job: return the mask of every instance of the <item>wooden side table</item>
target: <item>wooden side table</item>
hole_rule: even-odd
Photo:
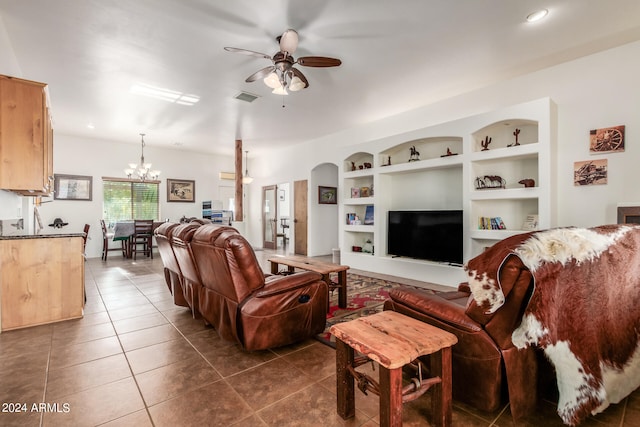
[[[323,262],[309,257],[299,256],[278,256],[267,259],[271,264],[271,274],[278,274],[278,265],[283,265],[287,266],[289,272],[294,272],[296,268],[303,270],[316,272],[321,274],[328,286],[330,291],[336,288],[338,289],[338,306],[341,308],[346,308],[347,302],[347,271],[350,266]],[[334,284],[329,277],[331,273],[338,273],[338,283]]]
[[[352,418],[355,414],[354,380],[358,379],[358,387],[363,391],[370,391],[380,396],[380,426],[402,426],[402,404],[416,399],[433,386],[432,405],[432,414],[434,426],[451,426],[452,411],[451,346],[458,342],[456,336],[433,326],[393,311],[385,311],[332,326],[329,330],[336,338],[337,412],[344,419]],[[423,355],[430,355],[430,368],[431,378],[423,379],[421,374],[403,389],[402,375],[403,367]],[[379,383],[366,375],[358,372],[355,368],[371,359],[380,365]],[[356,359],[354,351],[361,353],[364,357]]]

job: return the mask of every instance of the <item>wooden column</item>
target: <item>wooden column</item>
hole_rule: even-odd
[[[243,186],[242,181],[243,177],[242,170],[242,140],[235,140],[235,198],[234,196],[235,204],[235,221],[243,221]]]

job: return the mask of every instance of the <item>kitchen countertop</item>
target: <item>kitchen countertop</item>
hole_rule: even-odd
[[[7,240],[26,239],[49,238],[55,238],[78,237],[84,237],[84,232],[74,233],[54,233],[48,232],[50,233],[34,234],[20,234],[14,235],[0,236],[0,240]]]

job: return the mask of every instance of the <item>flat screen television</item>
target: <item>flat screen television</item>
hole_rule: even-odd
[[[405,257],[461,265],[463,257],[463,219],[462,210],[431,210],[425,211],[406,210],[402,211],[388,211],[388,218],[387,253],[392,256]]]

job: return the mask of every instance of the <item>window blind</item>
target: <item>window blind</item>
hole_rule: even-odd
[[[122,220],[145,219],[152,219],[158,221],[160,217],[159,206],[159,182],[146,182],[122,180],[111,180],[103,178],[103,219],[109,224]]]

